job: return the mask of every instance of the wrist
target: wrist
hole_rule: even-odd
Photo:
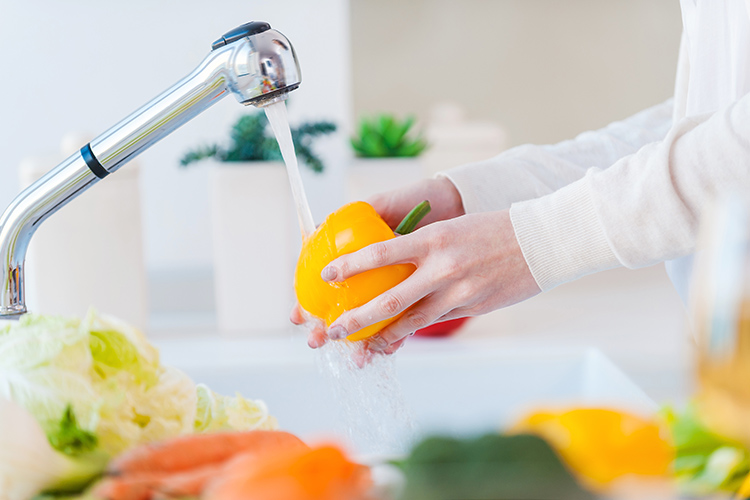
[[[436,191],[441,194],[439,202],[442,206],[446,216],[441,218],[448,219],[458,217],[466,214],[461,196],[459,191],[455,184],[448,177],[440,176],[430,180],[437,186]]]

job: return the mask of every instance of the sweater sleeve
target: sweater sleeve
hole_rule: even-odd
[[[559,284],[587,274],[620,265],[635,268],[690,254],[695,250],[698,222],[708,201],[727,192],[738,191],[746,196],[750,189],[750,93],[740,100],[714,114],[680,120],[669,132],[664,140],[644,146],[636,153],[623,158],[607,169],[592,168],[579,180],[547,196],[513,204],[510,213],[516,236],[533,275],[542,290],[548,290]]]
[[[509,150],[491,159],[454,168],[437,175],[448,177],[458,189],[467,213],[501,210],[509,208],[513,203],[543,196],[582,178],[590,167],[606,168],[625,156],[634,153],[644,145],[664,138],[672,123],[673,104],[671,99],[663,103],[643,111],[624,120],[615,122],[600,130],[583,133],[573,139],[550,146],[524,145]]]

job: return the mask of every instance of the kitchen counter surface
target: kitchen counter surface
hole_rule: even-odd
[[[661,266],[634,271],[619,269],[593,275],[563,286],[519,304],[473,319],[444,345],[441,340],[412,338],[400,355],[406,361],[411,358],[444,351],[443,345],[463,356],[481,356],[488,343],[499,349],[532,351],[536,349],[578,350],[596,348],[612,361],[656,402],[684,403],[691,389],[691,340],[686,327],[686,311]],[[314,359],[306,345],[304,331],[294,326],[285,331],[226,335],[216,333],[211,311],[182,310],[175,313],[163,312],[154,315],[149,334],[158,344],[173,345],[172,340],[191,340],[197,356],[201,345],[209,345],[213,339],[223,339],[223,345],[232,346],[234,341],[256,343],[257,351],[265,353],[253,363],[305,362]],[[180,298],[173,283],[173,289],[161,291],[170,293],[176,303]],[[160,291],[158,282],[154,291]]]

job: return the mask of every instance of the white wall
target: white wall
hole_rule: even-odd
[[[511,144],[556,142],[623,117],[664,100],[672,95],[681,27],[679,1],[672,0],[351,0],[351,17],[354,105],[357,114],[382,110],[416,114],[424,119],[433,103],[448,99],[464,105],[470,118],[495,121],[507,127]]]
[[[250,20],[264,20],[289,37],[296,48],[302,67],[303,82],[290,101],[290,119],[331,119],[346,129],[350,111],[348,14],[347,0],[288,0],[281,2],[254,0],[229,0],[218,2],[203,0],[133,0],[125,1],[71,0],[0,0],[0,93],[3,102],[0,113],[0,206],[5,207],[18,191],[16,168],[22,158],[56,151],[61,135],[70,130],[87,131],[96,136],[190,72],[210,50],[210,44],[228,30]],[[197,167],[179,170],[177,161],[187,149],[203,143],[226,140],[230,125],[245,109],[230,96],[141,155],[142,186],[147,264],[153,269],[210,267],[211,252],[206,168]],[[330,172],[322,177],[305,176],[317,220],[342,203],[342,173],[347,153],[343,139],[326,139],[323,148]]]
[[[434,102],[447,98],[463,103],[472,118],[495,120],[509,129],[511,143],[556,141],[629,114],[671,95],[680,27],[679,6],[676,0],[300,0],[277,1],[261,0],[211,2],[204,0],[23,0],[0,0],[0,152],[0,210],[18,191],[16,168],[22,157],[54,151],[62,134],[72,129],[100,133],[188,73],[206,55],[211,42],[227,30],[251,19],[267,20],[292,40],[302,63],[303,85],[291,98],[292,118],[331,118],[349,131],[352,92],[355,113],[380,110],[425,114]],[[147,265],[152,269],[209,268],[211,252],[205,168],[178,169],[177,162],[184,151],[198,144],[224,139],[231,122],[244,111],[230,96],[142,155]],[[343,170],[347,157],[345,135],[324,143],[330,173],[323,177],[304,176],[317,220],[343,202]]]

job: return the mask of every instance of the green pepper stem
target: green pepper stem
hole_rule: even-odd
[[[423,218],[431,211],[431,207],[429,201],[425,200],[414,207],[404,218],[397,227],[394,232],[400,235],[405,235],[410,233],[415,230],[416,227]]]

